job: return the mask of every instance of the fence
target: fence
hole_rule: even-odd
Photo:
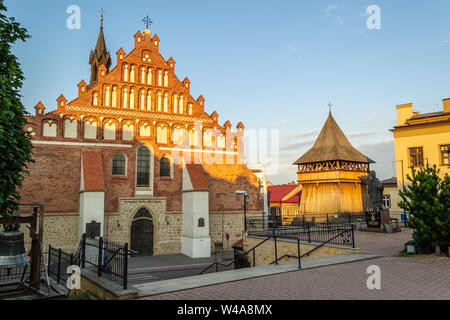
[[[313,243],[318,244],[326,242],[330,244],[335,245],[355,248],[354,235],[354,226],[351,224],[342,224],[320,223],[305,222],[304,225],[296,227],[281,227],[270,230],[252,231],[248,232],[248,236],[254,236],[267,237],[271,235],[280,238],[292,239],[293,238],[309,243]]]
[[[294,216],[283,217],[282,219],[279,217],[276,219],[269,217],[269,219],[252,217],[253,218],[247,218],[247,222],[246,231],[253,231],[271,229],[290,226],[297,227],[305,227],[307,223],[314,224],[318,223],[337,224],[351,224],[356,222],[360,220],[365,223],[365,213],[359,213],[357,214],[353,213],[347,213],[343,214],[305,214]]]
[[[100,277],[106,278],[113,282],[120,284],[126,290],[128,286],[128,257],[131,252],[128,248],[128,242],[123,245],[108,241],[101,238],[98,240],[88,240],[84,233],[76,254],[68,254],[60,249],[56,249],[50,246],[48,250],[48,271],[50,276],[59,283],[67,280],[70,275],[66,273],[67,269],[70,265],[78,265],[82,269],[87,269],[95,272]]]
[[[274,260],[271,264],[278,264],[278,261],[286,257],[298,259],[299,268],[301,268],[301,258],[308,256],[313,252],[328,244],[347,247],[355,248],[354,232],[355,226],[352,224],[334,224],[305,222],[305,226],[297,227],[281,227],[256,231],[248,231],[248,236],[254,236],[261,237],[263,240],[255,246],[243,253],[238,252],[235,248],[235,258],[230,264],[224,264],[219,262],[215,262],[205,268],[200,274],[203,274],[214,267],[218,273],[219,266],[228,267],[234,264],[235,269],[242,268],[250,267],[249,261],[253,259],[253,266],[256,267],[256,249],[268,241],[273,239],[274,243]],[[277,249],[277,239],[288,239],[296,241],[297,245],[297,255],[287,255],[279,256]],[[313,249],[305,253],[301,254],[300,249],[302,241],[316,245]]]
[[[65,283],[70,276],[67,272],[67,267],[74,265],[78,265],[78,261],[76,261],[74,254],[69,254],[65,252],[60,249],[56,249],[49,245],[47,256],[47,265],[49,277],[53,278],[59,285],[63,280]]]

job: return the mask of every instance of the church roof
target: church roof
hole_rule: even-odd
[[[336,161],[334,160],[348,161],[364,163],[373,163],[375,162],[354,148],[350,143],[334,119],[331,112],[330,112],[327,120],[312,148],[308,151],[293,164],[295,165],[326,161]]]

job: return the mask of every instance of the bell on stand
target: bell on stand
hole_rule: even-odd
[[[24,233],[16,231],[14,232],[7,231],[5,232],[0,232],[0,282],[5,282],[11,280],[17,280],[15,271],[13,274],[13,270],[19,271],[19,269],[22,269],[21,278],[21,283],[24,277],[29,259],[26,254],[25,250],[24,241]]]

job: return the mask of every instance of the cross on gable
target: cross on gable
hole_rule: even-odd
[[[152,23],[153,25],[153,21],[150,18],[148,14],[142,21],[146,25],[146,29],[149,29],[149,27]]]

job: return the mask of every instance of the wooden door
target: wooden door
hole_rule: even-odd
[[[153,255],[153,235],[154,231],[153,226],[153,221],[148,219],[141,219],[133,221],[131,229],[131,250],[136,251],[140,254],[149,255]]]

